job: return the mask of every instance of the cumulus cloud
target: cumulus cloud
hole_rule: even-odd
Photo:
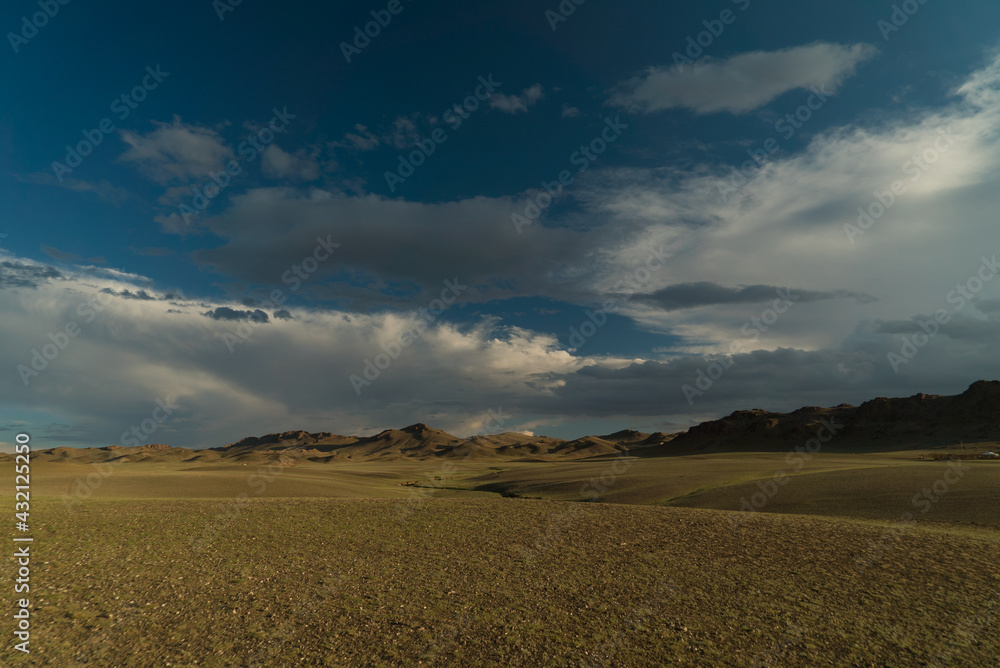
[[[470,285],[463,302],[531,295],[590,305],[616,293],[615,284],[641,264],[651,248],[663,248],[670,257],[619,311],[643,329],[677,339],[675,352],[703,354],[728,350],[748,319],[759,315],[777,286],[790,286],[800,300],[754,344],[770,351],[782,347],[816,349],[837,345],[862,318],[905,318],[928,310],[926,295],[938,292],[944,301],[947,272],[974,270],[988,217],[989,182],[1000,172],[994,82],[1000,79],[996,61],[956,88],[957,101],[935,109],[920,109],[879,125],[836,127],[817,135],[802,153],[777,157],[747,177],[738,167],[700,166],[692,170],[607,168],[583,175],[570,193],[581,206],[571,226],[534,225],[522,235],[512,234],[510,214],[524,210],[521,198],[479,198],[432,204],[284,189],[259,189],[235,199],[230,209],[204,222],[225,244],[195,253],[195,260],[223,274],[256,284],[280,285],[280,277],[306,255],[317,237],[328,235],[348,250],[322,265],[304,292],[357,307],[415,303],[430,296],[447,277]],[[852,245],[843,225],[856,221],[858,207],[870,204],[875,190],[887,190],[895,177],[906,180],[907,190],[884,218]],[[952,139],[951,148],[916,178],[903,173],[909,160],[942,141],[942,132]],[[927,246],[937,249],[932,268],[911,262]]]
[[[391,130],[386,139],[395,147],[400,149],[409,147],[422,138],[417,128],[414,118],[399,116],[395,121]]]
[[[740,54],[724,60],[704,58],[688,66],[651,67],[642,74],[620,85],[609,101],[613,105],[637,112],[649,113],[672,108],[686,108],[701,114],[723,112],[742,114],[761,107],[781,95],[794,89],[816,87],[833,94],[843,80],[853,75],[859,64],[875,56],[879,51],[869,44],[844,45],[817,42],[809,45],[768,52],[757,51]]]
[[[514,114],[521,112],[527,112],[528,109],[544,97],[544,87],[540,84],[536,84],[528,88],[524,89],[520,95],[507,95],[500,93],[496,93],[491,96],[489,104],[491,108],[497,109],[505,113]]]
[[[61,331],[72,320],[81,330],[64,351],[26,385],[14,373],[0,379],[0,397],[26,410],[48,410],[69,426],[51,434],[51,444],[104,445],[120,442],[120,434],[149,415],[158,399],[178,407],[154,440],[182,446],[218,446],[250,434],[271,432],[288,426],[345,433],[373,433],[383,428],[422,420],[461,433],[473,433],[478,418],[497,407],[516,418],[503,425],[514,432],[581,416],[633,421],[670,415],[680,424],[746,407],[747,395],[767,409],[789,409],[805,403],[821,405],[910,392],[914,384],[938,393],[961,391],[971,378],[1000,375],[1000,359],[981,352],[997,334],[995,321],[991,340],[985,328],[974,337],[934,337],[904,374],[894,374],[883,361],[897,345],[896,336],[876,323],[863,324],[836,345],[824,350],[754,350],[736,355],[726,375],[691,406],[681,390],[708,361],[700,356],[631,358],[583,355],[564,348],[553,334],[508,326],[492,317],[462,326],[436,319],[369,385],[352,384],[351,375],[361,376],[367,362],[424,319],[414,310],[368,314],[329,308],[285,308],[264,326],[264,311],[243,309],[237,304],[190,300],[164,301],[162,291],[142,287],[122,273],[117,279],[80,272],[36,285],[31,294],[13,290],[0,291],[0,316],[6,324],[0,364],[12,369],[30,364],[31,351],[48,342],[47,332]],[[252,329],[232,343],[237,323]],[[144,290],[154,299],[133,298]]]
[[[122,139],[130,147],[118,158],[124,162],[133,164],[151,179],[161,184],[166,184],[172,181],[185,181],[206,176],[211,170],[219,170],[234,154],[216,131],[205,127],[185,123],[176,115],[171,123],[154,122],[155,130],[145,134],[127,130],[120,130]]]
[[[341,244],[310,276],[296,296],[312,298],[308,309],[290,302],[263,324],[261,302],[233,299],[170,299],[147,278],[111,268],[56,269],[2,253],[0,287],[4,335],[0,364],[13,371],[70,320],[80,323],[81,334],[26,387],[14,372],[0,378],[0,397],[26,411],[46,410],[71,428],[54,431],[74,443],[108,444],[148,415],[158,397],[180,406],[156,440],[179,445],[215,445],[288,426],[356,434],[418,421],[461,430],[498,405],[519,418],[504,427],[545,433],[545,426],[579,416],[683,423],[746,407],[746,396],[769,410],[862,401],[878,395],[961,392],[973,379],[999,377],[1000,278],[986,281],[980,267],[994,255],[996,186],[1000,177],[1000,58],[968,77],[944,104],[818,133],[800,153],[779,155],[750,171],[712,164],[652,169],[593,169],[574,182],[572,212],[559,219],[551,210],[519,236],[509,216],[522,210],[527,197],[477,197],[429,204],[317,190],[266,187],[238,195],[221,213],[200,222],[221,244],[195,253],[195,261],[233,283],[286,288],[283,277],[323,243]],[[550,297],[594,308],[660,246],[668,259],[644,278],[616,312],[646,331],[665,335],[660,349],[643,355],[587,355],[560,345],[558,333],[511,326],[495,316],[458,325],[439,318],[359,395],[349,379],[419,320],[416,310],[439,291],[445,278],[467,285],[466,302],[524,295]],[[940,308],[952,319],[896,372],[886,357]],[[844,228],[897,180],[906,185],[889,209],[852,242]],[[716,355],[732,355],[727,372],[691,405],[682,391]],[[772,288],[788,285],[801,298],[782,315],[769,314]],[[958,286],[975,285],[975,294],[960,306],[951,298]],[[95,298],[103,305],[88,322],[80,314],[80,306]],[[913,159],[938,146],[936,157],[913,172]],[[249,327],[253,333],[228,348],[225,335]],[[349,310],[339,302],[346,295],[365,308]],[[390,302],[395,309],[367,309]]]
[[[672,260],[646,293],[677,283],[713,282],[722,285],[792,285],[796,290],[843,291],[877,298],[874,302],[856,299],[796,305],[755,344],[762,348],[789,347],[819,349],[837,345],[864,318],[897,320],[947,307],[946,298],[957,277],[974,275],[994,225],[991,202],[1000,173],[1000,59],[995,59],[954,89],[954,99],[934,108],[908,109],[872,124],[831,128],[816,135],[804,150],[793,154],[775,154],[765,165],[751,168],[705,164],[684,169],[614,169],[590,175],[574,193],[591,212],[602,212],[612,223],[634,231],[630,247],[615,248],[609,255],[627,264],[652,244],[671,244]],[[732,304],[688,311],[671,311],[638,300],[626,310],[644,328],[681,337],[680,352],[723,353],[740,335],[740,328],[750,317],[760,317],[760,307]],[[857,236],[858,215],[897,181],[904,189],[884,215]],[[979,297],[993,299],[1000,282],[991,284]],[[923,155],[934,159],[917,165]],[[929,255],[929,262],[912,261]]]
[[[291,317],[267,323],[233,304],[213,304],[206,314],[204,301],[181,301],[178,309],[161,300],[134,300],[121,295],[141,289],[132,283],[99,281],[79,273],[28,297],[16,291],[0,291],[0,312],[7,323],[0,364],[30,366],[31,351],[49,341],[45,332],[60,331],[72,320],[81,330],[65,350],[25,386],[15,372],[0,379],[0,397],[25,409],[50,411],[74,428],[58,437],[67,444],[105,445],[119,442],[119,434],[146,417],[159,398],[179,406],[155,441],[188,446],[220,445],[253,432],[262,433],[293,423],[308,428],[367,433],[398,424],[398,420],[436,420],[436,424],[456,426],[471,413],[479,414],[513,398],[547,392],[554,386],[551,375],[574,370],[580,365],[552,336],[486,322],[462,327],[439,321],[432,323],[378,381],[358,396],[349,378],[351,373],[363,373],[365,362],[422,320],[415,311],[370,315],[327,309],[285,309]],[[253,333],[229,350],[224,336],[235,331],[237,323],[249,323]],[[412,405],[416,378],[436,405]]]
[[[261,167],[263,174],[272,178],[296,181],[313,181],[320,177],[320,168],[317,159],[302,148],[294,154],[288,153],[275,144],[271,144],[263,153]]]
[[[365,125],[361,124],[357,124],[352,132],[345,133],[344,141],[336,145],[341,146],[345,145],[359,151],[367,151],[375,149],[381,144],[381,140],[369,131]]]

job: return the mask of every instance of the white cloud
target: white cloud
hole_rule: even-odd
[[[721,61],[705,57],[689,66],[673,67],[651,67],[643,74],[621,85],[610,100],[610,104],[638,112],[648,113],[671,108],[687,108],[699,113],[729,112],[735,114],[745,113],[761,107],[784,93],[798,88],[821,87],[833,93],[843,80],[853,75],[858,65],[879,53],[875,47],[865,44],[846,46],[821,42],[808,45],[769,52],[757,51],[740,54]]]
[[[233,156],[232,151],[214,130],[200,126],[183,123],[176,115],[171,123],[154,122],[156,129],[144,135],[128,130],[121,130],[121,137],[130,147],[119,159],[124,162],[133,163],[150,178],[161,184],[203,177],[211,171],[224,168],[225,162]]]
[[[615,170],[593,175],[576,193],[592,211],[611,215],[613,223],[639,229],[630,251],[620,247],[612,252],[625,263],[651,244],[669,244],[674,251],[668,267],[654,277],[652,288],[708,280],[727,286],[762,284],[819,290],[841,289],[875,296],[878,301],[836,300],[794,307],[751,346],[771,350],[788,347],[811,350],[836,349],[856,331],[861,321],[878,319],[903,320],[947,307],[946,294],[978,268],[982,255],[1000,251],[995,243],[995,193],[1000,171],[1000,67],[999,58],[973,74],[955,92],[958,100],[935,109],[920,109],[874,127],[842,126],[817,135],[803,152],[792,155],[775,154],[763,167],[749,169],[749,178],[736,167],[698,166],[682,173],[671,170]],[[675,352],[725,353],[732,341],[743,339],[739,328],[752,317],[760,316],[762,304],[724,305],[671,313],[648,305],[632,304],[626,312],[648,328],[682,337]],[[857,223],[859,207],[869,207],[878,193],[888,192],[896,180],[906,188],[883,216],[851,244],[844,225]],[[999,281],[984,288],[983,299],[1000,294]],[[915,161],[931,158],[923,169]],[[948,338],[935,342],[948,349]],[[944,369],[929,363],[940,374]]]
[[[274,178],[297,181],[313,181],[320,177],[320,168],[316,158],[303,149],[298,150],[295,154],[288,153],[275,144],[271,144],[262,155],[261,169],[264,175]]]
[[[246,309],[242,303],[183,299],[135,282],[112,281],[76,273],[62,281],[42,283],[33,288],[0,291],[0,314],[5,325],[0,361],[13,371],[0,381],[0,398],[23,409],[49,411],[82,431],[86,442],[102,446],[120,442],[121,433],[148,416],[157,399],[168,398],[181,406],[152,440],[177,445],[220,445],[246,435],[274,431],[293,424],[309,429],[356,433],[401,426],[400,419],[433,421],[438,425],[459,427],[470,413],[483,414],[511,398],[546,394],[554,387],[550,376],[579,370],[583,362],[561,349],[553,336],[514,328],[501,328],[486,320],[464,328],[436,320],[359,397],[349,379],[351,373],[363,374],[365,362],[421,320],[416,311],[372,315],[327,309],[289,307],[293,319],[270,319],[230,352],[222,336],[234,333],[239,323],[205,317],[206,308]],[[32,351],[50,342],[46,332],[64,332],[67,322],[76,322],[80,333],[25,387],[14,369],[31,364]],[[439,408],[411,404],[417,378],[423,395],[440,397]],[[126,299],[110,294],[143,290],[155,299]]]
[[[361,124],[356,124],[354,131],[346,133],[344,138],[346,143],[336,143],[337,146],[345,145],[359,151],[368,151],[377,148],[381,143],[378,137],[371,133],[365,125]]]
[[[544,97],[544,87],[540,84],[536,84],[524,90],[520,95],[507,95],[500,93],[493,94],[490,98],[490,106],[503,112],[511,114],[515,114],[519,112],[527,112],[528,109]]]
[[[572,106],[564,104],[562,109],[561,116],[563,118],[574,118],[579,116],[581,112],[579,108]]]
[[[377,129],[374,133],[366,126],[362,124],[355,125],[353,132],[346,133],[342,141],[334,142],[333,147],[345,147],[354,151],[364,152],[373,150],[381,146],[392,146],[400,149],[409,147],[422,138],[415,122],[421,118],[421,114],[412,114],[408,116],[398,116],[388,129]]]
[[[401,116],[395,120],[390,136],[386,138],[396,147],[400,149],[410,147],[416,142],[422,138],[413,119]]]
[[[544,424],[586,416],[684,416],[695,409],[713,415],[746,406],[746,397],[769,409],[858,401],[881,395],[959,392],[974,378],[1000,376],[1000,278],[991,281],[897,376],[885,356],[899,347],[899,334],[948,304],[947,294],[978,271],[982,256],[1000,254],[996,233],[996,193],[1000,175],[1000,58],[958,85],[954,102],[871,125],[836,128],[817,134],[801,154],[777,154],[724,201],[720,193],[739,178],[737,167],[590,170],[574,184],[574,226],[536,225],[517,235],[509,216],[524,207],[515,197],[477,198],[432,204],[286,188],[257,189],[233,198],[230,208],[202,223],[224,243],[195,257],[230,279],[280,286],[281,273],[310,253],[319,234],[343,245],[302,290],[325,286],[335,300],[362,292],[356,285],[323,283],[347,272],[360,285],[431,288],[456,275],[471,286],[466,294],[481,300],[514,294],[550,295],[592,307],[655,246],[665,246],[671,258],[642,289],[710,282],[730,289],[712,301],[691,298],[677,308],[635,298],[619,312],[650,330],[671,335],[657,353],[641,358],[591,355],[563,348],[556,333],[508,327],[493,319],[457,326],[438,319],[358,398],[347,379],[414,320],[419,300],[410,299],[394,313],[290,305],[292,320],[271,318],[231,355],[220,337],[236,325],[200,315],[220,306],[247,311],[244,301],[169,299],[143,276],[98,267],[70,274],[0,252],[1,366],[13,370],[78,315],[80,301],[102,294],[146,291],[155,300],[114,298],[27,389],[13,372],[0,377],[0,399],[9,407],[52,411],[84,432],[91,443],[106,444],[147,416],[156,398],[174,396],[182,408],[155,440],[187,445],[217,445],[242,436],[290,427],[363,434],[417,420],[459,430],[498,405],[511,415],[549,416]],[[835,299],[798,303],[760,333],[694,409],[680,391],[707,364],[700,354],[725,352],[749,319],[761,316],[768,304],[734,297],[763,284],[838,294],[871,294],[879,300]],[[906,192],[852,245],[843,227],[896,180],[905,181]],[[904,166],[941,141],[941,130],[950,133],[954,143],[914,180]],[[504,428],[537,430],[526,418]]]

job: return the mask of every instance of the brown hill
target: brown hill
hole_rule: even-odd
[[[587,436],[570,441],[544,436],[531,436],[514,432],[461,438],[419,422],[401,429],[388,429],[369,437],[297,430],[246,438],[219,448],[196,450],[154,444],[136,447],[73,448],[59,447],[32,453],[35,460],[70,463],[178,462],[196,464],[223,462],[250,464],[287,464],[302,461],[325,463],[352,461],[443,458],[454,457],[504,461],[563,461],[612,456],[626,451],[641,457],[707,451],[788,449],[835,429],[835,438],[822,446],[827,450],[908,449],[1000,441],[1000,381],[976,381],[961,395],[947,396],[920,394],[904,398],[875,398],[856,407],[848,404],[827,408],[807,406],[786,414],[757,409],[736,411],[721,419],[704,422],[680,434],[648,433],[627,429],[602,436]],[[0,455],[0,461],[12,461],[13,455]]]
[[[836,436],[825,449],[915,449],[957,444],[961,442],[983,442],[1000,441],[1000,381],[976,381],[963,394],[952,396],[919,394],[904,398],[875,398],[857,407],[845,404],[830,408],[804,407],[790,413],[775,413],[759,409],[737,411],[722,419],[702,423],[677,436],[669,445],[672,451],[711,450],[739,450],[785,448],[828,433],[835,427]]]
[[[245,439],[218,449],[226,454],[257,452],[282,453],[315,461],[390,459],[409,458],[474,457],[478,459],[526,460],[578,459],[606,455],[612,455],[627,449],[626,439],[616,443],[597,437],[587,437],[573,441],[511,432],[494,435],[479,435],[463,439],[421,423],[399,429],[387,429],[371,437],[339,436],[323,433],[289,432]]]

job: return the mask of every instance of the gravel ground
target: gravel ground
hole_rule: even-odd
[[[730,514],[711,510],[501,499],[427,499],[415,508],[398,501],[374,499],[254,499],[243,505],[202,500],[87,501],[68,514],[58,501],[36,501],[31,596],[34,607],[31,662],[16,656],[2,665],[71,666],[702,666],[997,666],[1000,653],[1000,541],[981,536],[784,515],[758,515],[736,530]],[[12,559],[2,582],[3,592],[12,592]],[[10,638],[11,619],[4,614],[3,631]]]

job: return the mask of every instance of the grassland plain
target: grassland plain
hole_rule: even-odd
[[[1000,513],[996,498],[1000,465],[980,462],[905,532],[891,529],[914,495],[941,477],[945,463],[916,461],[913,453],[822,454],[780,488],[761,513],[738,515],[739,501],[782,466],[779,455],[743,453],[638,459],[605,489],[605,503],[579,503],[581,486],[600,477],[612,460],[558,463],[466,463],[443,477],[436,461],[272,468],[261,486],[250,482],[262,469],[239,465],[127,464],[116,468],[80,499],[73,492],[95,467],[41,462],[33,469],[35,557],[32,564],[33,652],[27,661],[4,648],[4,665],[71,666],[350,666],[441,665],[588,666],[725,665],[992,666],[1000,655]],[[13,559],[1,578],[5,608],[11,611]],[[4,615],[3,635],[11,638],[11,619]],[[734,530],[733,517],[751,518]],[[702,504],[719,509],[670,506]]]

